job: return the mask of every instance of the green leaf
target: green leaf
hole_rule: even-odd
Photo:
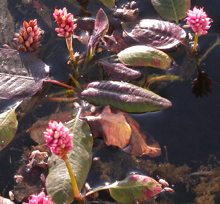
[[[18,125],[17,116],[16,118],[15,110],[21,102],[19,102],[15,107],[10,110],[4,111],[4,112],[0,114],[0,151],[4,149],[11,141],[14,137],[15,134],[17,130]]]
[[[168,69],[171,67],[172,59],[171,57],[166,54],[166,53],[155,48],[143,45],[138,45],[134,46],[127,48],[119,53],[117,55],[119,60],[124,64],[130,66],[149,66],[162,69]]]
[[[109,189],[111,196],[118,202],[128,204],[132,204],[136,201],[137,202],[144,202],[150,199],[159,194],[162,190],[162,186],[157,181],[150,177],[142,175],[134,174],[129,176],[123,180],[112,184],[107,186],[101,187],[87,193],[86,196],[90,195],[101,190]]]
[[[115,0],[100,0],[106,7],[113,8],[115,7]]]
[[[164,20],[171,21],[175,21],[178,25],[179,20],[184,18],[186,16],[186,12],[190,9],[191,5],[191,0],[151,0],[152,3],[155,9]]]
[[[74,172],[77,182],[79,190],[81,190],[86,179],[91,165],[92,159],[92,145],[93,141],[90,135],[90,129],[87,123],[84,121],[79,120],[76,125],[73,141],[74,143],[74,149],[69,152],[68,157]],[[63,160],[58,158],[54,153],[49,160],[49,173],[46,179],[46,188],[49,195],[55,203],[64,204],[62,203],[68,204],[72,202],[74,197],[70,177],[67,168]],[[70,132],[73,132],[74,120],[70,120],[66,125],[70,128]]]
[[[142,113],[150,111],[155,111],[168,108],[173,104],[168,100],[161,97],[153,92],[129,83],[124,82],[112,81],[102,81],[100,82],[93,82],[88,84],[86,88],[81,94],[82,97],[90,103],[97,105],[109,105],[123,111],[133,113]]]

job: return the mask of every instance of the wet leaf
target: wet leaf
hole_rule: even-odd
[[[1,196],[0,197],[0,203],[3,204],[14,204],[14,202],[12,202],[12,201]]]
[[[18,124],[17,118],[15,112],[15,110],[21,102],[19,102],[15,107],[10,110],[4,111],[4,112],[0,114],[0,151],[4,149],[11,141],[14,137],[17,130]]]
[[[103,132],[102,136],[106,145],[113,145],[118,147],[122,149],[126,147],[130,142],[131,135],[132,131],[130,126],[126,120],[124,112],[118,111],[115,113],[113,113],[111,108],[109,107],[111,106],[106,106],[102,111],[101,115],[95,116],[87,116],[85,117],[89,124],[94,121],[98,121],[99,123],[98,125],[101,126]],[[94,131],[98,131],[100,129],[98,128],[96,123],[96,128],[92,129],[94,134],[95,135]]]
[[[141,76],[141,72],[137,70],[132,69],[128,67],[121,63],[111,63],[103,61],[99,61],[99,62],[103,67],[104,70],[114,79],[120,81],[128,81],[139,78]]]
[[[164,20],[171,21],[176,21],[177,25],[179,21],[179,20],[184,18],[186,16],[186,12],[190,9],[191,5],[191,0],[155,0],[151,0],[152,4],[153,5],[155,9]]]
[[[139,43],[143,45],[149,45],[154,47],[158,49],[169,49],[174,47],[181,43],[186,37],[186,32],[179,26],[173,23],[154,19],[142,19],[138,24],[131,22],[133,23],[122,23],[122,26],[125,33],[126,34],[135,40]]]
[[[160,185],[157,181],[150,177],[142,175],[134,174],[133,174],[121,181],[117,181],[114,183],[110,185],[98,188],[92,191],[87,193],[86,196],[90,195],[101,190],[109,189],[111,196],[118,202],[128,204],[132,204],[135,202],[144,202],[150,199],[159,194],[162,190],[161,183]]]
[[[131,66],[149,66],[162,69],[167,69],[171,68],[172,58],[166,54],[166,53],[155,48],[143,45],[138,45],[134,46],[127,48],[119,53],[118,54],[118,59],[123,63],[126,65]]]
[[[76,128],[74,132],[74,139],[73,137],[74,145],[74,149],[69,152],[68,156],[74,172],[78,184],[79,190],[81,190],[86,179],[91,165],[92,159],[92,138],[90,135],[90,131],[89,127],[86,122],[80,120],[77,123]],[[70,177],[66,166],[63,160],[58,158],[54,153],[49,160],[49,173],[46,179],[46,188],[48,193],[52,198],[55,203],[63,204],[61,203],[70,204],[73,200],[73,192]],[[66,124],[70,129],[71,133],[74,125],[74,121],[72,120]]]
[[[133,113],[141,113],[151,111],[155,111],[167,108],[173,105],[170,101],[150,91],[132,84],[124,82],[112,81],[103,81],[101,82],[93,82],[88,84],[86,88],[81,94],[82,97],[90,103],[97,105],[109,105],[123,111]]]
[[[32,54],[26,52],[9,49],[4,49],[0,48],[0,99],[20,99],[24,98],[29,97],[35,94],[42,85],[43,81],[47,74],[48,66],[36,56]]]
[[[115,7],[115,0],[100,0],[106,7],[113,8]]]
[[[93,57],[95,53],[96,48],[101,39],[102,39],[107,32],[109,28],[109,23],[108,18],[103,9],[100,8],[97,14],[94,27],[93,34],[92,34],[88,43],[87,52],[87,61],[90,61]]]

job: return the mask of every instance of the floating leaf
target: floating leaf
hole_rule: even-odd
[[[82,97],[90,103],[97,105],[109,105],[116,108],[126,112],[135,113],[141,113],[149,111],[155,111],[167,108],[173,105],[170,101],[150,91],[132,84],[124,82],[112,81],[103,81],[101,82],[93,82],[88,84],[86,88],[81,94]]]
[[[48,66],[36,56],[32,54],[26,52],[9,49],[4,49],[0,48],[0,99],[19,99],[31,96],[35,94],[42,85],[42,79],[46,77],[47,73]]]
[[[78,120],[74,133],[74,136],[73,140],[74,144],[74,149],[69,152],[68,156],[71,164],[78,184],[79,190],[81,190],[87,177],[91,165],[92,159],[92,152],[91,154],[92,146],[92,138],[90,135],[90,131],[89,127],[85,121]],[[55,203],[63,204],[62,203],[68,204],[72,202],[74,197],[70,177],[66,166],[64,161],[61,159],[59,159],[54,153],[49,160],[49,173],[46,179],[46,188],[48,193],[52,198]],[[73,132],[74,121],[72,120],[65,125],[70,128],[70,132]]]
[[[178,21],[186,16],[186,12],[190,9],[191,5],[191,0],[151,0],[152,4],[153,5],[155,9],[164,20],[171,21],[176,21],[177,25],[178,23]]]
[[[17,118],[15,112],[15,110],[21,102],[19,102],[15,107],[10,110],[4,111],[4,112],[0,114],[0,151],[4,149],[11,141],[14,137],[15,134],[17,130],[18,124]]]
[[[113,8],[115,7],[115,0],[100,0],[106,7]]]
[[[94,55],[95,53],[96,48],[101,39],[102,39],[107,32],[109,28],[109,23],[108,18],[103,9],[99,9],[99,10],[96,17],[93,33],[90,38],[89,43],[88,41],[87,56],[87,61],[90,61]]]
[[[101,190],[109,189],[111,196],[118,202],[128,204],[133,204],[134,202],[138,202],[138,203],[147,201],[148,200],[159,194],[162,190],[162,186],[157,181],[150,177],[142,175],[134,174],[133,174],[121,181],[117,181],[114,183],[110,185],[98,188],[92,191],[87,193],[86,196],[90,195]]]
[[[139,43],[143,45],[149,45],[154,47],[158,49],[169,49],[174,47],[181,43],[186,37],[186,32],[179,26],[173,23],[159,20],[151,19],[142,19],[138,24],[131,22],[133,23],[122,23],[122,26],[126,34],[135,40]]]
[[[118,59],[123,63],[126,65],[131,66],[149,66],[162,69],[169,69],[171,66],[172,60],[173,59],[164,52],[152,47],[150,47],[143,45],[138,45],[134,46],[127,48],[119,53],[118,54]]]
[[[127,81],[139,78],[141,76],[141,72],[137,70],[132,69],[128,67],[121,63],[112,63],[101,61],[98,62],[103,66],[103,69],[114,79],[120,81]]]

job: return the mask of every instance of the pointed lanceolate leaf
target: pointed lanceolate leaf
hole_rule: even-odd
[[[29,97],[35,94],[42,85],[42,79],[46,77],[47,73],[48,66],[41,60],[36,56],[32,54],[26,52],[9,49],[0,48],[0,99],[20,99],[24,98]]]
[[[93,57],[98,44],[100,41],[104,36],[107,32],[109,27],[109,23],[108,18],[103,9],[99,9],[99,10],[96,17],[93,33],[90,38],[88,43],[87,52],[87,61],[90,61]]]
[[[169,49],[174,47],[182,42],[186,37],[186,32],[179,26],[173,23],[154,19],[142,19],[138,24],[131,22],[133,23],[122,23],[122,26],[125,33],[139,43],[143,45],[149,45],[154,47],[158,49]]]
[[[112,184],[111,185],[98,188],[92,191],[87,193],[86,196],[90,195],[101,190],[109,189],[111,196],[118,202],[126,204],[132,204],[135,202],[141,203],[146,201],[150,199],[159,194],[162,190],[161,183],[160,185],[157,181],[150,177],[142,175],[134,174],[129,176],[123,180]]]
[[[0,151],[6,147],[11,141],[14,137],[15,134],[17,130],[18,124],[17,118],[15,112],[15,110],[20,103],[20,101],[15,107],[10,110],[4,111],[4,112],[0,114]]]
[[[100,0],[106,7],[113,8],[115,7],[115,0]]]
[[[162,69],[168,69],[171,67],[172,59],[171,57],[164,52],[152,47],[147,46],[143,45],[137,45],[135,46],[134,46],[127,48],[119,53],[118,52],[118,57],[120,61],[126,65],[131,66],[149,66]]]
[[[151,111],[155,111],[171,107],[172,103],[168,100],[150,91],[132,84],[124,82],[112,81],[103,81],[101,82],[93,82],[88,84],[86,88],[81,94],[82,97],[90,103],[97,105],[109,105],[123,111],[133,113],[141,113]]]
[[[164,20],[171,21],[176,21],[177,24],[179,20],[184,18],[186,16],[186,12],[190,9],[191,5],[191,0],[151,0],[152,4],[153,5],[155,9]]]
[[[87,177],[91,165],[92,159],[92,138],[90,135],[90,131],[89,127],[85,121],[78,120],[75,131],[73,131],[74,121],[72,120],[66,124],[69,129],[70,127],[70,132],[75,134],[73,139],[74,143],[74,149],[69,152],[68,156],[76,178],[79,189],[81,190]],[[46,188],[49,195],[55,203],[64,204],[70,204],[73,200],[74,195],[73,194],[72,186],[69,174],[66,166],[64,161],[53,154],[49,160],[49,173],[46,179]]]

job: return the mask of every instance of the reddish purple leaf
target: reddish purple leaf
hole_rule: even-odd
[[[186,32],[179,26],[175,24],[170,22],[153,19],[142,19],[138,24],[134,23],[122,23],[122,26],[126,34],[135,40],[139,43],[143,45],[147,45],[152,46],[158,49],[169,49],[174,47],[182,42],[186,37]]]
[[[120,81],[128,81],[139,78],[141,76],[141,72],[137,70],[132,69],[128,67],[121,63],[112,63],[101,61],[100,60],[100,64],[103,65],[103,69],[114,79]]]
[[[92,36],[91,36],[88,44],[87,53],[87,61],[90,61],[94,55],[95,53],[96,48],[102,37],[107,33],[109,26],[109,22],[106,14],[105,13],[103,9],[99,9],[99,10],[96,17],[94,28]]]
[[[26,52],[9,49],[4,49],[0,48],[0,99],[19,99],[29,97],[35,94],[42,85],[43,80],[42,79],[46,77],[48,72],[48,66],[41,60],[35,55]]]

